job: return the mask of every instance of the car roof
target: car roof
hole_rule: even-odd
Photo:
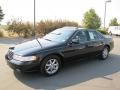
[[[65,29],[78,31],[79,30],[86,30],[95,31],[95,29],[90,29],[77,27],[69,26],[64,26],[66,27],[62,27]]]
[[[62,28],[65,28],[63,29],[74,30],[79,30],[84,29],[86,28],[82,28],[70,26],[66,26]]]

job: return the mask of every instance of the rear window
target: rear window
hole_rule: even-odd
[[[88,31],[89,36],[90,40],[99,40],[104,38],[97,32],[95,31]]]

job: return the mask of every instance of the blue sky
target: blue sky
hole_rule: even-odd
[[[81,22],[83,18],[83,14],[91,8],[95,9],[96,13],[101,17],[102,23],[103,25],[104,10],[104,6],[105,0],[36,0],[36,19],[37,21],[47,19],[53,19],[51,20],[59,19],[63,19],[75,21],[79,23],[81,23]],[[6,22],[13,18],[20,18],[24,21],[33,21],[33,1],[35,0],[0,0],[0,5],[2,8],[5,14],[5,18],[2,22],[2,24],[6,24]],[[107,23],[107,26],[110,20],[111,19],[115,17],[119,20],[118,21],[120,20],[120,14],[119,10],[120,6],[120,0],[112,0],[112,2],[107,4],[106,25]]]

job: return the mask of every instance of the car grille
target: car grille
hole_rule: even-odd
[[[7,55],[9,60],[12,60],[13,58],[13,54],[15,54],[11,51],[10,52],[9,50]]]

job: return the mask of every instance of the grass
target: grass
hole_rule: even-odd
[[[4,35],[4,34],[1,30],[0,32],[0,37],[3,37]]]
[[[7,27],[7,25],[0,25],[0,30],[3,29],[5,30]]]
[[[0,25],[0,37],[10,37],[8,38],[18,37],[18,35],[16,34],[10,33],[12,32],[7,32],[6,30],[8,26],[6,25]]]

